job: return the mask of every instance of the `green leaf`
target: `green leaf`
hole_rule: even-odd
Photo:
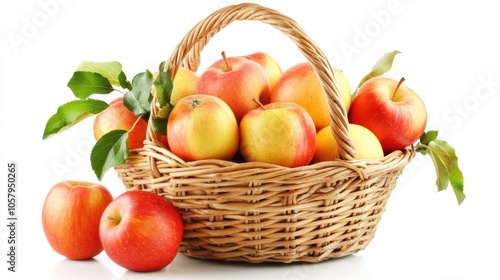
[[[72,91],[77,98],[81,99],[85,99],[94,94],[107,94],[115,90],[107,78],[98,73],[78,71],[76,71],[70,80],[67,85]]]
[[[113,130],[102,136],[95,144],[91,152],[91,165],[98,179],[101,181],[104,175],[109,169],[124,164],[127,158],[129,150],[127,142],[128,138],[128,131],[122,130]]]
[[[167,105],[170,101],[173,87],[173,83],[169,76],[167,75],[165,71],[160,70],[159,73],[158,77],[156,78],[154,82],[154,86],[156,91],[157,99],[161,108],[162,108]]]
[[[433,141],[428,144],[429,153],[434,163],[435,168],[437,176],[436,183],[439,192],[447,188],[449,180],[449,174],[451,167],[451,159],[446,150],[435,142]]]
[[[166,103],[168,104],[162,108],[158,113],[158,117],[151,117],[150,121],[152,126],[154,130],[162,135],[166,135],[167,133],[167,124],[169,115],[173,108],[173,107],[170,103]]]
[[[119,80],[119,76],[122,72],[122,64],[116,61],[106,62],[101,62],[83,61],[78,68],[77,71],[98,73],[102,75],[103,77],[107,78],[109,82],[113,85],[120,86]]]
[[[370,72],[363,77],[359,83],[355,91],[352,96],[354,98],[357,92],[357,91],[362,84],[368,80],[374,77],[380,76],[388,72],[392,67],[393,61],[396,55],[400,53],[401,52],[396,50],[388,53],[385,53],[375,64],[372,68]]]
[[[90,99],[85,100],[74,100],[64,104],[58,107],[57,112],[52,116],[51,116],[46,124],[43,134],[43,139],[46,139],[63,131],[69,128],[84,119],[88,117],[99,113],[109,107],[105,101]]]
[[[118,78],[119,84],[122,88],[130,90],[132,89],[132,85],[128,80],[124,72],[123,71],[119,74]]]
[[[427,148],[427,144],[428,146],[430,142],[436,140],[438,135],[438,131],[429,131],[423,133],[419,140],[422,145],[417,145],[417,152],[419,152],[424,155],[427,155],[428,150]]]
[[[418,152],[424,155],[429,155],[433,162],[437,176],[436,183],[439,192],[446,189],[450,183],[452,187],[459,205],[463,202],[466,197],[464,193],[464,176],[458,164],[458,158],[456,154],[455,149],[444,140],[437,139],[438,131],[430,131],[423,134],[417,147],[417,152]]]
[[[148,70],[145,72],[138,74],[133,78],[132,83],[132,90],[126,93],[124,97],[124,105],[131,111],[138,116],[140,116],[150,111],[150,103],[149,98],[151,94],[151,90],[153,85],[153,78],[152,73]]]
[[[455,149],[445,141],[443,140],[436,139],[436,143],[444,149],[446,150],[450,158],[451,162],[450,164],[451,166],[449,174],[449,180],[457,198],[458,203],[461,204],[465,198],[464,189],[464,179],[463,174],[461,170],[458,165],[458,158],[456,155]]]

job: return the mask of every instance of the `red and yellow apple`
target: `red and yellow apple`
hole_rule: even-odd
[[[219,98],[215,96],[200,94],[183,97],[171,111],[167,124],[167,136],[170,150],[185,161],[189,161],[205,159],[216,159],[229,160],[233,158],[237,152],[239,143],[239,133],[237,120],[230,107],[223,101]]]
[[[101,216],[105,209],[113,199],[111,194],[104,186],[88,182],[68,181],[61,181],[53,186],[48,193],[45,199],[42,210],[42,224],[45,235],[50,246],[58,253],[70,259],[78,260],[91,258],[99,254],[103,249],[99,236],[99,227]]]
[[[292,102],[273,102],[250,111],[242,118],[240,125],[240,153],[246,161],[262,162],[275,164],[287,167],[295,167],[307,165],[311,160],[314,154],[316,132],[313,120],[304,108],[297,104]]]
[[[301,62],[284,71],[276,84],[272,89],[271,96],[271,102],[284,101],[294,102],[302,106],[311,116],[318,131],[326,126],[330,125],[329,118],[329,112],[326,95],[320,83],[320,81],[309,62]],[[344,106],[347,112],[349,109],[351,101],[351,91],[349,83],[342,71],[334,69],[334,74],[342,96]]]
[[[272,89],[278,80],[282,73],[282,70],[280,66],[274,58],[268,54],[263,52],[256,52],[249,55],[243,56],[243,57],[254,61],[261,65],[264,68],[268,75],[270,83],[270,87],[272,91]],[[261,95],[260,100],[261,103],[264,104],[270,103],[270,91],[265,94]]]
[[[348,127],[350,136],[355,152],[356,152],[355,159],[373,159],[382,158],[384,155],[382,147],[377,137],[368,129],[359,125],[353,124],[349,124]],[[339,160],[339,147],[338,143],[334,137],[331,127],[327,126],[319,131],[316,136],[316,147],[314,156],[311,163]]]
[[[120,195],[107,206],[102,215],[99,229],[100,239],[104,249],[109,258],[117,264],[129,270],[136,271],[152,271],[162,269],[172,262],[176,255],[183,237],[183,222],[177,209],[166,199],[152,192],[137,190],[135,191],[128,191]]]
[[[403,85],[404,78],[398,81],[387,77],[374,77],[362,84],[352,102],[348,117],[350,123],[358,124],[367,128],[375,134],[379,140],[381,144],[385,154],[408,147],[421,137],[425,129],[427,121],[427,115],[426,106],[418,94],[404,84]]]
[[[123,103],[123,97],[119,97],[111,102],[108,108],[98,114],[95,119],[93,128],[95,139],[98,140],[107,133],[114,130],[125,130],[129,132],[127,143],[130,150],[131,150],[143,147],[143,143],[146,138],[146,133],[148,124],[145,120],[137,116],[131,111],[127,109]]]
[[[241,57],[226,57],[223,53],[223,58],[217,61],[207,68],[199,77],[197,85],[197,93],[215,96],[221,99],[228,104],[239,122],[245,113],[258,107],[258,104],[253,101],[253,99],[260,100],[261,96],[265,96],[269,94],[270,90],[270,84],[268,74],[261,65],[254,61]]]

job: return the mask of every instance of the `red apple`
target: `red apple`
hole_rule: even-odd
[[[251,60],[256,62],[262,66],[266,71],[268,75],[270,83],[270,87],[272,91],[272,89],[278,80],[282,73],[282,69],[275,59],[268,54],[263,52],[256,52],[249,55],[243,56],[243,57]],[[260,101],[262,104],[266,104],[270,103],[270,91],[260,96]]]
[[[399,81],[385,77],[375,77],[362,84],[353,100],[349,113],[349,122],[363,126],[372,131],[377,137],[381,144],[385,154],[406,148],[420,138],[425,129],[427,121],[427,113],[425,104],[419,96],[411,89],[403,84],[404,78]]]
[[[196,94],[182,98],[171,111],[167,125],[167,136],[170,150],[185,161],[189,161],[205,159],[217,159],[228,160],[232,159],[238,150],[239,138],[238,124],[236,118],[231,109],[226,103],[219,98],[211,95]]]
[[[99,225],[102,214],[104,210],[113,199],[111,194],[104,186],[88,182],[66,181],[62,181],[53,186],[46,196],[43,206],[42,213],[42,224],[45,235],[51,247],[58,253],[70,259],[89,259],[99,254],[103,249],[99,236]]]
[[[217,61],[209,67],[200,75],[197,86],[197,93],[211,95],[218,97],[228,104],[234,113],[238,122],[239,122],[245,113],[258,107],[258,104],[253,101],[253,99],[259,100],[262,95],[269,95],[270,89],[270,84],[268,74],[261,65],[254,61],[240,57],[226,57],[223,53],[223,58]]]
[[[252,161],[270,163],[288,167],[295,167],[307,165],[311,161],[315,151],[316,131],[314,123],[312,119],[305,109],[295,103],[289,102],[274,102],[250,111],[242,119],[240,125],[240,151],[243,157],[247,161]]]
[[[103,213],[100,223],[100,239],[106,253],[113,262],[129,270],[136,271],[152,271],[162,269],[172,262],[176,255],[183,237],[183,222],[177,209],[166,199],[152,192],[137,190],[123,193],[110,203]]]
[[[126,108],[123,103],[123,97],[119,97],[111,102],[108,108],[98,114],[95,119],[93,128],[95,139],[98,140],[107,133],[113,130],[124,130],[129,131],[128,141],[127,141],[129,149],[131,150],[143,147],[143,143],[146,138],[147,122],[142,118],[137,116],[131,111]]]

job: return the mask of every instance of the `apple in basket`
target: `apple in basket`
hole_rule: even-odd
[[[329,118],[329,113],[327,101],[327,97],[320,83],[320,81],[312,66],[309,62],[301,62],[294,65],[282,73],[281,77],[272,89],[271,96],[271,102],[283,101],[294,102],[302,106],[309,113],[313,120],[318,131],[325,127],[330,125]],[[342,71],[334,69],[334,74],[341,93],[344,106],[348,112],[351,101],[351,91],[349,83]]]
[[[101,242],[106,253],[112,261],[129,270],[136,271],[152,271],[162,269],[171,263],[177,254],[183,235],[183,223],[178,211],[168,200],[163,197],[151,192],[136,190],[123,193],[110,203],[105,209],[100,221],[99,233]]]
[[[362,84],[352,102],[350,110],[348,115],[350,123],[357,124],[366,127],[376,135],[381,144],[385,154],[408,147],[420,138],[425,130],[427,119],[427,113],[425,104],[419,96],[411,89],[403,83],[404,78],[398,81],[387,77],[375,77],[370,79]]]
[[[258,63],[252,60],[241,57],[226,57],[223,51],[223,59],[218,60],[206,69],[199,77],[197,85],[197,93],[211,95],[218,97],[228,104],[239,122],[245,113],[258,107],[258,104],[253,101],[253,99],[260,100],[261,96],[269,95],[270,89],[270,84],[268,75],[265,69]]]
[[[233,158],[237,152],[239,143],[239,133],[237,121],[230,107],[223,101],[219,98],[214,96],[201,94],[196,94],[180,99],[171,112],[167,124],[167,136],[169,145],[171,151],[185,161],[189,161],[207,159],[216,159],[229,160]]]
[[[250,111],[242,118],[240,125],[240,153],[246,161],[262,162],[276,164],[288,167],[297,167],[307,165],[311,160],[314,155],[315,150],[316,132],[314,122],[306,110],[296,103],[290,102],[273,102]]]
[[[48,193],[45,199],[42,210],[42,224],[45,235],[51,247],[60,254],[70,259],[89,259],[101,253],[103,249],[99,236],[99,226],[102,213],[113,199],[111,194],[104,186],[88,182],[72,181],[63,181],[54,185]]]
[[[244,56],[243,57],[254,61],[260,64],[266,71],[268,75],[271,90],[279,79],[282,73],[282,69],[278,63],[273,57],[266,53],[262,52],[256,52],[251,54]],[[266,92],[261,95],[260,99],[261,103],[265,104],[270,103],[270,92]]]
[[[146,133],[148,124],[145,120],[135,115],[133,112],[126,108],[123,102],[123,97],[119,97],[111,102],[108,108],[98,114],[95,118],[93,128],[95,139],[98,140],[107,133],[113,130],[123,130],[130,131],[127,142],[129,149],[137,149],[143,147],[143,143],[146,138]]]

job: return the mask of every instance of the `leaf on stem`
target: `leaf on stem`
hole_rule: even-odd
[[[87,72],[100,73],[103,77],[107,78],[109,82],[113,85],[120,86],[119,77],[122,72],[122,64],[116,61],[106,62],[102,62],[82,61],[77,70],[78,71]]]
[[[76,71],[70,80],[67,85],[72,91],[75,96],[80,99],[85,99],[94,94],[107,94],[115,90],[108,79],[102,75],[98,73],[82,71]]]
[[[162,108],[168,104],[169,102],[170,104],[171,95],[173,87],[173,83],[169,76],[167,75],[165,71],[161,71],[161,69],[160,69],[158,77],[155,79],[154,84],[157,96],[157,99],[159,103],[160,108]]]
[[[99,113],[104,110],[109,106],[106,102],[99,100],[89,99],[84,100],[74,100],[64,104],[58,107],[57,112],[52,116],[51,116],[46,124],[43,134],[43,139],[46,139],[63,131],[69,128],[84,119],[88,117]]]
[[[124,97],[124,105],[137,116],[141,116],[150,111],[150,99],[151,91],[153,84],[153,75],[149,70],[145,70],[147,71],[137,74],[132,80],[132,87],[131,91],[127,92]]]
[[[463,181],[464,181],[463,174],[458,165],[458,158],[456,155],[455,149],[444,140],[437,139],[438,131],[429,131],[421,135],[420,142],[417,146],[417,152],[418,152],[424,155],[429,155],[433,162],[436,172],[437,179],[436,180],[436,184],[439,192],[446,189],[450,183],[452,187],[459,205],[463,202],[465,198]]]
[[[91,152],[91,165],[98,179],[101,181],[104,175],[109,169],[123,164],[127,159],[129,150],[127,142],[128,138],[128,131],[124,130],[113,130],[102,136],[95,144]]]
[[[393,62],[396,55],[400,53],[401,52],[396,50],[388,53],[385,53],[375,64],[372,68],[370,72],[363,77],[357,86],[355,91],[352,95],[352,98],[354,98],[359,88],[365,82],[370,79],[374,77],[380,76],[388,72],[392,67]]]

